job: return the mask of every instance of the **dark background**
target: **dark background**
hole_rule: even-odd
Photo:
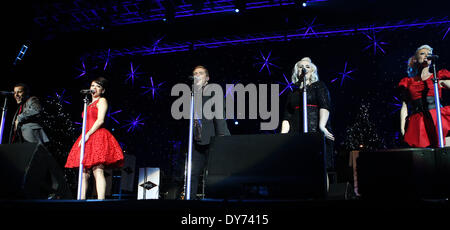
[[[329,87],[333,105],[333,110],[330,117],[336,141],[336,152],[340,155],[372,138],[376,140],[372,148],[395,148],[404,146],[399,135],[399,111],[396,87],[400,79],[406,76],[406,62],[419,46],[425,44],[431,45],[439,56],[438,68],[449,68],[450,35],[444,36],[449,29],[448,8],[443,1],[327,1],[304,8],[298,4],[246,10],[242,8],[240,13],[229,12],[201,15],[119,25],[113,23],[112,16],[106,13],[100,18],[78,22],[63,14],[64,9],[86,9],[98,7],[112,7],[121,1],[48,1],[20,2],[6,4],[2,18],[2,48],[1,63],[3,71],[0,90],[12,90],[15,83],[24,82],[31,86],[33,94],[45,100],[50,100],[64,91],[65,100],[71,104],[62,102],[64,112],[72,122],[81,122],[82,100],[78,90],[88,88],[92,79],[98,76],[106,76],[110,82],[107,95],[111,112],[122,110],[113,116],[120,124],[109,119],[107,126],[121,144],[126,153],[137,156],[137,167],[160,167],[167,176],[178,170],[187,148],[188,132],[186,121],[173,120],[170,113],[171,104],[176,98],[170,96],[171,87],[179,82],[190,83],[187,79],[195,65],[205,65],[209,69],[211,81],[222,85],[233,83],[276,84],[284,81],[283,73],[289,81],[294,64],[307,55],[318,67],[319,78]],[[101,57],[109,49],[117,54],[125,49],[149,46],[163,36],[159,46],[170,44],[237,36],[253,35],[259,33],[304,33],[312,20],[315,33],[326,28],[356,28],[419,23],[444,20],[448,23],[377,30],[375,34],[384,53],[380,49],[374,50],[371,30],[365,34],[358,31],[327,36],[317,36],[310,34],[300,39],[240,43],[214,48],[191,47],[187,51],[162,54],[140,55],[113,55],[104,71],[105,58]],[[281,127],[271,132],[259,130],[260,120],[245,119],[236,124],[234,120],[227,120],[232,135],[245,134],[278,133]],[[66,150],[58,153],[63,160],[79,133],[78,129],[63,145]],[[135,1],[148,4],[141,8],[144,14],[168,1]],[[23,43],[31,44],[23,60],[14,66],[15,58]],[[143,95],[150,83],[151,76],[155,85],[164,82],[153,99],[151,92]],[[132,132],[126,125],[138,115],[144,125],[138,125]],[[355,125],[359,124],[359,132],[364,132],[367,139],[351,139]],[[262,54],[266,57],[270,52],[270,74],[263,65]],[[35,19],[41,17],[51,18],[56,14],[59,21],[50,20],[39,25]],[[137,71],[134,83],[128,77],[131,62]],[[10,100],[8,115],[8,124],[17,106]],[[350,78],[340,82],[346,62]],[[280,96],[280,118],[282,114],[286,92]],[[176,11],[176,5],[192,1],[172,1]],[[83,62],[87,73],[80,77]],[[358,120],[362,112],[367,121]],[[284,89],[285,85],[280,85],[280,92]]]

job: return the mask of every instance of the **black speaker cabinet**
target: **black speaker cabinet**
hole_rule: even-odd
[[[34,143],[24,143],[22,144],[0,145],[0,180],[2,183],[2,187],[0,190],[0,198],[13,199],[47,199],[50,194],[54,194],[64,198],[71,198],[70,193],[67,187],[62,169],[58,166],[56,161],[47,150],[44,146]]]
[[[400,199],[435,198],[441,198],[444,194],[442,188],[444,183],[448,185],[448,176],[445,181],[440,181],[442,177],[437,166],[436,150],[431,148],[404,148],[402,149],[396,149],[372,151],[361,151],[357,160],[357,166],[358,184],[359,192],[363,198],[378,199],[383,199],[387,198]],[[440,157],[442,165],[448,165],[448,158]]]
[[[205,198],[234,199],[295,199],[324,198],[326,194],[326,170],[324,162],[324,151],[323,136],[319,134],[279,134],[267,135],[247,135],[225,136],[212,138],[210,146],[205,185]]]
[[[435,149],[436,170],[437,174],[436,181],[436,186],[437,186],[439,190],[439,194],[443,197],[449,198],[450,196],[450,147],[445,147],[447,148],[441,148]]]

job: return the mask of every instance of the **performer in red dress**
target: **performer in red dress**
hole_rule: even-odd
[[[105,93],[106,79],[101,77],[93,81],[92,82],[90,88],[93,92],[91,93],[92,97],[92,101],[87,108],[85,144],[85,150],[83,160],[83,174],[81,199],[86,199],[86,194],[90,170],[92,170],[95,178],[98,199],[105,199],[106,183],[104,175],[104,167],[119,167],[123,166],[123,153],[121,148],[117,141],[109,131],[102,127],[108,107],[107,101],[102,95]],[[79,167],[81,144],[81,134],[70,151],[65,167],[68,168],[74,168]]]
[[[435,101],[433,78],[433,74],[429,72],[429,66],[431,62],[427,57],[432,54],[432,48],[427,45],[423,45],[416,50],[415,55],[409,59],[408,68],[408,77],[401,79],[399,85],[402,90],[403,101],[400,114],[401,133],[404,135],[404,141],[412,147],[438,147],[438,134]],[[446,146],[450,146],[450,137],[448,137],[450,128],[450,106],[441,107],[441,113],[444,141]],[[450,89],[450,71],[443,69],[437,72],[439,81],[438,85],[439,89],[439,95],[441,95],[442,88]]]

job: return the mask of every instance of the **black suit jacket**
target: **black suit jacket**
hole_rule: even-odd
[[[18,121],[18,125],[16,134],[17,142],[45,143],[50,141],[49,140],[43,129],[43,128],[40,124],[42,108],[38,98],[34,96],[28,98],[24,104],[23,103],[22,113],[18,115],[19,108],[17,109],[13,119],[11,128],[9,141],[11,144],[14,133],[14,129],[16,118]]]
[[[201,126],[201,136],[200,140],[195,140],[195,143],[201,145],[208,145],[210,142],[211,137],[216,136],[230,136],[230,133],[225,119],[217,119],[215,117],[212,119],[206,119],[204,115],[204,113],[202,113]],[[211,97],[215,96],[213,95],[211,96],[203,96],[202,99],[202,104],[204,105],[206,101],[208,101]],[[223,112],[223,118],[225,118],[226,113],[224,108],[222,108]],[[197,134],[197,131],[198,130],[194,129],[194,138]],[[216,111],[214,107],[213,106],[213,111]]]

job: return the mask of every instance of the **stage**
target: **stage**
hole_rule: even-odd
[[[393,1],[269,0],[185,0],[69,1],[53,0],[25,4],[9,1],[4,14],[6,40],[0,63],[5,71],[0,90],[3,114],[0,129],[0,208],[3,225],[52,228],[97,227],[130,228],[135,225],[149,229],[163,229],[173,227],[236,228],[288,226],[297,229],[322,228],[378,228],[415,226],[422,222],[429,230],[448,220],[450,189],[450,147],[438,148],[434,144],[412,145],[405,142],[399,120],[404,114],[404,104],[411,103],[398,86],[411,72],[410,58],[417,56],[417,48],[426,44],[433,48],[423,57],[433,59],[433,66],[450,80],[450,33],[448,12],[440,1]],[[106,200],[75,200],[79,187],[79,167],[66,168],[67,158],[83,129],[84,94],[98,77],[106,78],[108,83],[91,92],[92,102],[102,96],[107,100],[107,111],[101,114],[102,125],[117,141],[123,153],[124,166],[105,170]],[[203,102],[223,108],[225,124],[209,129],[205,122],[200,130],[209,142],[196,144],[209,146],[204,158],[191,154],[194,134],[188,111],[194,72],[201,65],[215,98]],[[14,143],[12,135],[19,126],[22,99],[35,95],[39,100],[40,118],[31,120],[42,127],[49,139],[47,144]],[[302,60],[307,60],[316,67],[307,76],[323,85],[320,98],[330,101],[321,105],[305,100],[305,115],[299,113],[301,107],[290,103],[295,93],[299,93],[298,64]],[[297,119],[321,122],[320,115],[306,116],[311,109],[326,111],[327,132],[318,126],[307,134],[293,128]],[[200,177],[195,176],[200,200],[183,200],[195,164],[201,165]],[[87,198],[97,198],[96,183],[104,178],[91,176],[86,187]],[[450,102],[450,90],[441,90],[443,110]],[[20,91],[28,92],[24,98],[11,97]],[[230,136],[215,131],[227,126]],[[295,120],[288,120],[291,110],[296,111]],[[293,129],[286,134],[283,122]],[[203,105],[201,113],[213,109]],[[147,199],[137,200],[142,193]],[[429,148],[414,148],[410,146],[425,146]]]

